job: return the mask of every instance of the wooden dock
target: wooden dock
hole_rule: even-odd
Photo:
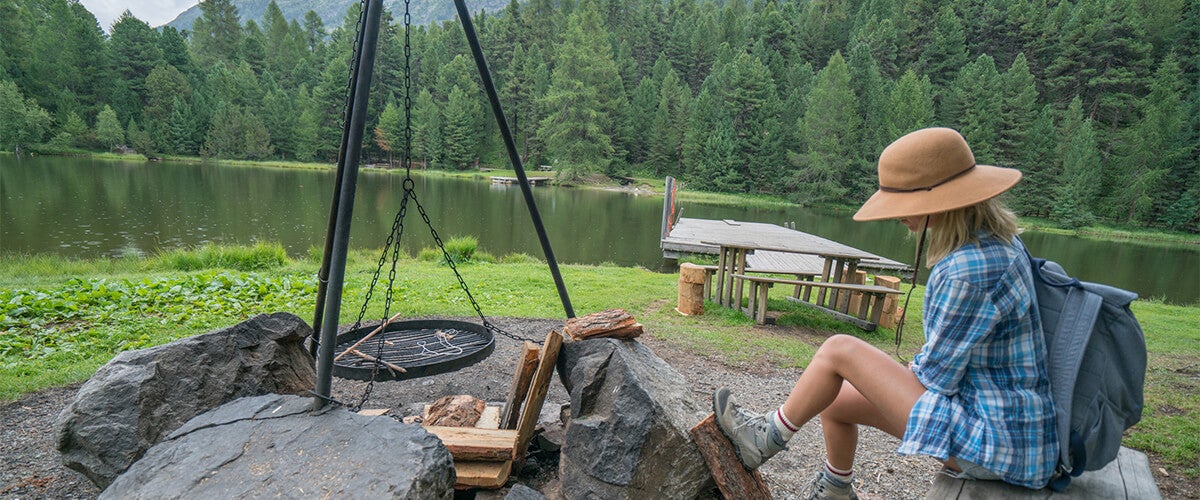
[[[520,180],[516,177],[492,176],[491,180],[493,184],[518,184]],[[537,186],[547,184],[551,181],[552,177],[526,177],[531,186]]]
[[[857,267],[875,270],[894,271],[909,270],[908,265],[821,237],[773,224],[727,220],[717,220],[681,218],[665,229],[667,233],[660,242],[664,258],[676,259],[686,253],[718,255],[719,247],[701,242],[733,237],[764,243],[785,236],[790,239],[803,238],[812,250],[814,255],[759,250],[745,257],[748,270],[760,273],[786,273],[807,272],[821,274],[825,260],[816,254],[858,255],[862,258]]]

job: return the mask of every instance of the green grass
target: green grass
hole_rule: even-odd
[[[0,256],[0,363],[0,401],[10,401],[26,393],[86,379],[97,368],[123,350],[148,347],[230,325],[261,313],[287,311],[309,321],[315,298],[315,275],[320,262],[320,248],[297,260],[289,259],[276,244],[262,244],[246,247],[209,246],[142,258],[79,260],[48,256]],[[697,354],[749,369],[766,366],[806,367],[822,340],[835,333],[852,333],[886,351],[910,360],[923,343],[921,316],[923,286],[913,292],[903,342],[897,350],[890,328],[868,334],[783,298],[792,291],[783,285],[770,290],[770,310],[782,312],[775,327],[758,327],[745,315],[707,302],[705,315],[686,317],[674,311],[678,275],[614,266],[562,265],[561,270],[577,315],[619,307],[634,313],[650,335]],[[1126,445],[1162,456],[1176,473],[1200,477],[1200,306],[1177,306],[1142,300],[1132,306],[1145,331],[1149,356],[1143,421],[1127,434]],[[481,259],[482,250],[464,240],[459,250],[470,248],[473,258],[456,264],[485,315],[561,319],[565,314],[547,265],[528,255],[516,254],[499,259]],[[473,316],[475,311],[449,268],[438,257],[428,261],[402,255],[393,289],[392,314]],[[349,253],[341,324],[354,323],[378,261],[380,250],[358,250]],[[378,319],[384,315],[381,294],[377,293],[365,318]],[[377,285],[377,292],[387,287],[386,271]]]

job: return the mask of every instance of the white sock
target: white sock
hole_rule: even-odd
[[[786,441],[790,440],[799,427],[791,423],[784,414],[782,406],[773,413],[773,422],[775,426],[780,432],[781,437]]]
[[[853,476],[852,469],[845,470],[839,469],[831,465],[827,460],[825,465],[827,474],[833,479],[834,479],[848,485],[852,482]]]

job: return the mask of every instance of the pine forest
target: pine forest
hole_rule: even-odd
[[[1046,218],[1068,228],[1103,222],[1197,233],[1200,225],[1200,2],[1192,0],[513,0],[504,9],[473,18],[525,165],[550,165],[566,179],[602,175],[675,176],[693,190],[778,195],[803,205],[854,205],[876,189],[875,163],[884,146],[907,131],[929,126],[953,126],[967,138],[979,163],[1015,167],[1025,172],[1009,203],[1022,215]],[[314,12],[290,21],[273,1],[261,19],[242,19],[231,0],[205,0],[191,31],[152,27],[127,12],[106,30],[75,0],[0,0],[0,148],[13,154],[93,152],[130,148],[149,157],[177,156],[331,162],[336,158],[359,6],[352,5],[339,25],[329,27]],[[365,158],[373,162],[400,162],[408,136],[416,167],[457,170],[507,164],[507,158],[461,26],[456,19],[413,27],[406,38],[402,12],[385,12],[370,103]]]

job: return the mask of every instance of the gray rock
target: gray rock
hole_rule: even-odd
[[[513,486],[505,497],[505,500],[546,500],[546,497],[536,490],[519,483]]]
[[[569,499],[599,498],[612,499],[670,498],[691,499],[712,487],[711,475],[687,432],[706,415],[689,396],[686,380],[648,348],[634,340],[594,339],[565,344],[558,360],[560,377],[571,396],[571,417],[566,429],[559,467],[563,497]]]
[[[452,457],[439,440],[419,426],[401,424],[390,418],[362,416],[340,408],[310,413],[311,399],[294,396],[266,395],[239,399],[194,418],[153,447],[101,493],[100,499],[249,498],[383,498],[452,499],[455,479]]]
[[[303,340],[311,334],[311,328],[299,318],[286,312],[258,316],[234,326],[147,349],[123,352],[97,371],[80,389],[75,398],[59,415],[57,421],[57,446],[65,465],[84,474],[102,489],[106,487],[151,447],[188,420],[217,406],[241,397],[273,393],[301,394],[312,389],[315,377],[313,359],[303,347]]]

